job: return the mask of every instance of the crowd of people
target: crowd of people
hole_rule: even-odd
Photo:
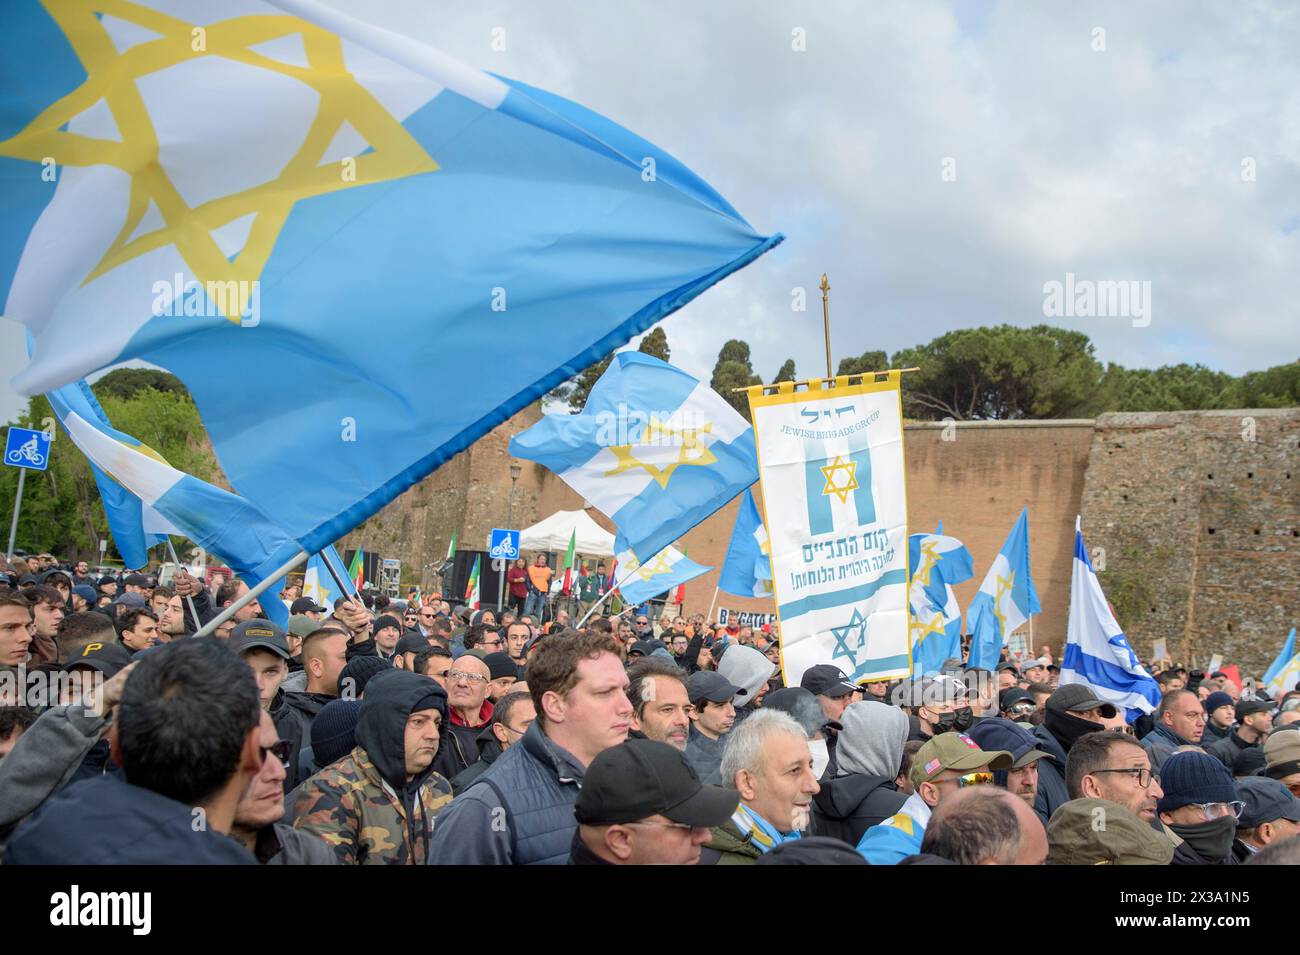
[[[1133,721],[1082,683],[1060,684],[1052,655],[1004,660],[993,673],[952,665],[924,678],[857,685],[832,664],[813,666],[792,687],[783,684],[776,627],[718,626],[701,614],[595,613],[578,628],[563,609],[550,620],[515,575],[504,609],[473,609],[435,593],[397,599],[367,590],[325,607],[291,587],[280,594],[290,612],[286,629],[272,622],[238,579],[209,584],[179,569],[166,587],[146,572],[100,575],[43,555],[0,567],[0,850],[4,864],[133,863],[292,864],[1290,864],[1300,859],[1300,690],[1273,698],[1226,675],[1168,666],[1155,675],[1164,693],[1158,709]],[[196,635],[231,606],[239,608],[203,638]],[[546,593],[551,577],[537,573],[535,592]]]

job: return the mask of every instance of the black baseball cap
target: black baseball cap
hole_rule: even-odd
[[[132,654],[118,643],[91,643],[84,648],[79,655],[66,662],[61,668],[65,671],[80,668],[93,669],[102,674],[105,679],[109,679],[133,661]]]
[[[829,664],[811,666],[804,672],[799,686],[817,695],[822,695],[832,698],[839,698],[859,690],[838,667]]]
[[[291,615],[305,614],[311,612],[325,612],[327,608],[319,605],[313,598],[304,596],[298,598],[293,601],[290,607],[290,611]]]
[[[632,643],[627,650],[629,656],[637,654],[648,657],[658,649],[664,647],[663,641],[653,640],[639,640]]]
[[[1300,802],[1280,780],[1259,776],[1250,776],[1236,782],[1238,796],[1245,805],[1237,822],[1238,828],[1249,829],[1280,818],[1293,822],[1300,822]]]
[[[734,789],[704,785],[682,753],[670,745],[649,739],[631,739],[599,753],[586,769],[574,811],[579,824],[599,826],[633,822],[658,814],[678,823],[695,827],[721,826],[732,814],[740,802],[740,793]]]
[[[1027,701],[1032,705],[1036,705],[1033,695],[1026,691],[1015,687],[1004,690],[999,696],[999,709],[1004,712],[1008,710],[1018,703]]]
[[[1114,705],[1097,698],[1091,688],[1084,684],[1075,683],[1059,686],[1046,701],[1046,708],[1059,713],[1074,713],[1083,712],[1100,707],[1103,717],[1114,718],[1118,712]]]
[[[1235,707],[1235,717],[1238,722],[1246,716],[1260,712],[1271,711],[1273,708],[1273,703],[1255,700],[1247,700],[1243,699],[1238,702]]]
[[[288,661],[291,657],[285,635],[285,631],[271,621],[264,619],[253,619],[244,622],[235,627],[228,639],[227,644],[230,650],[242,656],[246,652],[253,649],[266,649]]]
[[[150,579],[145,574],[134,573],[126,576],[124,583],[126,585],[147,588],[150,586]]]
[[[716,671],[701,670],[690,675],[686,681],[687,698],[693,701],[702,699],[714,703],[724,703],[738,696],[748,696],[746,690],[733,684]]]
[[[417,631],[407,630],[399,639],[394,650],[395,654],[418,653],[430,649],[431,643],[429,639]]]

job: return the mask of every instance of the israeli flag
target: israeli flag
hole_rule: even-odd
[[[739,507],[728,551],[721,569],[718,586],[721,591],[739,596],[771,597],[773,593],[769,538],[750,488],[745,491]]]
[[[167,540],[166,534],[176,532],[156,511],[142,504],[141,500],[107,474],[90,459],[90,469],[101,496],[110,533],[114,543],[126,566],[133,569],[144,568],[149,562],[148,549]],[[131,436],[113,429],[102,407],[85,381],[81,380],[46,393],[46,397],[66,432],[69,416],[75,413],[88,426],[95,429],[106,438],[160,459],[160,455]]]
[[[952,584],[968,580],[973,574],[972,557],[961,541],[938,533],[909,535],[909,625],[911,630],[913,667],[914,674],[928,675],[940,672],[947,661],[961,658],[962,615]]]
[[[625,604],[637,606],[709,571],[713,567],[699,565],[671,546],[662,549],[652,559],[641,561],[623,536],[618,534],[615,545],[619,581],[618,587]]]
[[[619,352],[592,389],[582,414],[551,414],[511,440],[510,454],[543,464],[611,520],[636,554],[657,554],[758,480],[755,442],[751,425],[710,387],[670,364],[636,351]]]
[[[1261,684],[1269,685],[1296,655],[1295,644],[1296,630],[1293,626],[1280,652],[1261,679]]]
[[[250,587],[257,585],[301,550],[297,542],[250,503],[233,494],[180,471],[134,446],[118,441],[71,410],[63,422],[72,439],[94,465],[111,474],[120,485],[138,497],[144,506],[150,507],[201,548],[220,556]],[[277,596],[279,587],[273,584],[259,601],[267,617],[284,627],[287,623],[287,607]]]
[[[968,666],[993,671],[1000,659],[1000,652],[1008,634],[1027,621],[1030,615],[1042,611],[1030,569],[1028,514],[1025,506],[983,581],[980,590],[972,601],[967,614],[968,629],[972,637]]]
[[[1090,687],[1099,699],[1125,709],[1127,721],[1131,723],[1141,714],[1154,712],[1161,698],[1159,685],[1140,663],[1110,609],[1088,555],[1077,520],[1067,638],[1059,679],[1059,684],[1081,683]]]
[[[414,6],[387,32],[314,0],[139,0],[99,3],[5,0],[0,45],[0,312],[31,330],[35,353],[12,383],[20,394],[44,393],[130,359],[144,360],[178,375],[192,393],[221,465],[236,492],[315,554],[495,427],[775,246],[782,237],[759,234],[731,204],[669,152],[570,100],[466,65],[409,37]],[[401,347],[358,347],[381,340]]]

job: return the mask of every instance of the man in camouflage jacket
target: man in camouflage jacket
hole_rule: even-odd
[[[436,681],[420,674],[396,669],[376,675],[367,683],[359,712],[355,747],[350,754],[305,781],[295,806],[294,827],[314,834],[331,847],[340,864],[425,864],[435,816],[453,799],[449,782],[431,768],[439,743],[439,730],[446,716],[446,693]]]

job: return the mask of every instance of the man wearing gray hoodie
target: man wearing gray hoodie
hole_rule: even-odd
[[[733,728],[761,707],[763,698],[768,690],[768,682],[776,672],[777,668],[763,653],[751,646],[733,643],[728,646],[717,664],[717,672],[729,682],[745,691],[744,697],[737,694],[737,699],[746,701],[743,706],[737,706]]]
[[[898,775],[909,730],[909,719],[900,709],[874,700],[850,703],[840,716],[836,750],[839,775],[824,781],[812,804],[812,834],[840,839],[855,846],[866,830],[899,812],[907,797],[896,789],[895,779]]]

